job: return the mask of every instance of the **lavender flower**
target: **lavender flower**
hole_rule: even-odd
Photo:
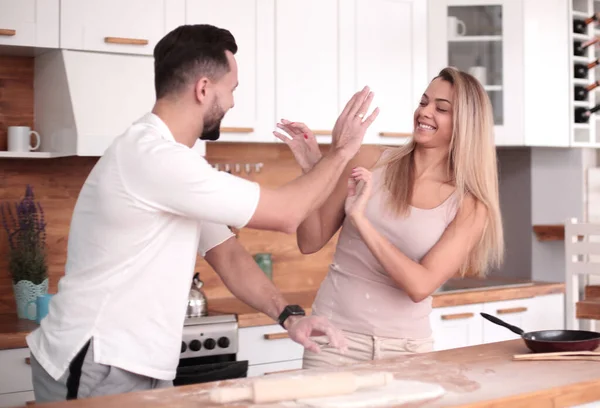
[[[20,202],[12,204],[4,203],[0,204],[0,215],[2,219],[2,226],[7,231],[10,257],[9,267],[14,283],[23,280],[29,280],[36,284],[41,283],[47,276],[46,253],[46,225],[41,204],[35,202],[33,190],[31,186],[27,184],[24,198]]]

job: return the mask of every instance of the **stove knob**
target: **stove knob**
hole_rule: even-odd
[[[195,351],[199,351],[201,348],[201,342],[198,340],[192,340],[189,344],[189,346],[190,350]]]
[[[219,347],[224,348],[230,347],[229,346],[230,344],[230,340],[226,337],[222,337],[218,339],[218,343]]]
[[[182,341],[181,346],[181,353],[183,353],[187,350],[187,346],[186,346],[185,342]]]
[[[209,350],[211,350],[215,348],[216,343],[214,339],[210,338],[209,338],[204,341],[204,347]]]

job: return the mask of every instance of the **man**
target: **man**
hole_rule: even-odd
[[[279,322],[296,342],[318,352],[319,347],[308,337],[325,333],[334,347],[345,348],[345,338],[327,320],[319,317],[304,317],[300,307],[287,304],[284,298],[235,238],[227,226],[256,228],[292,233],[309,213],[320,206],[331,192],[344,167],[357,152],[365,132],[377,115],[377,110],[363,120],[373,97],[367,88],[353,96],[335,124],[330,152],[310,172],[275,190],[266,189],[255,183],[215,170],[191,148],[198,139],[217,139],[221,119],[233,105],[233,92],[237,85],[236,43],[229,31],[206,25],[181,26],[164,37],[154,49],[156,101],[154,108],[114,141],[90,173],[79,195],[70,228],[65,276],[60,281],[48,315],[37,330],[28,336],[36,401],[42,402],[81,398],[169,386],[177,368],[186,305],[197,252],[203,256],[235,296]]]

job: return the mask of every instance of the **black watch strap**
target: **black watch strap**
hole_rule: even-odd
[[[279,316],[278,319],[278,323],[284,328],[285,328],[284,324],[287,319],[291,316],[305,316],[306,314],[303,308],[298,305],[287,305],[283,310]]]

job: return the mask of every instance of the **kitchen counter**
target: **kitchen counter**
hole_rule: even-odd
[[[502,286],[492,286],[482,287],[479,279],[454,279],[449,281],[437,292],[432,295],[434,308],[452,306],[526,298],[556,293],[564,293],[565,287],[564,283],[524,282],[509,281]],[[275,324],[271,318],[245,304],[236,298],[224,298],[222,299],[208,299],[207,303],[209,312],[217,314],[237,314],[239,328]],[[312,304],[316,296],[316,291],[308,291],[283,294],[290,304],[297,304],[301,306],[310,314]],[[521,284],[525,286],[512,286]]]
[[[492,286],[482,287],[482,281],[488,286],[492,281],[487,280],[467,279],[451,279],[439,291],[433,294],[433,307],[443,307],[532,297],[555,293],[564,293],[564,283],[516,282],[512,281],[503,286]],[[276,324],[271,318],[245,304],[236,298],[225,298],[221,299],[208,299],[208,309],[210,314],[237,314],[239,328]],[[19,319],[14,314],[9,315],[0,315],[0,350],[26,347],[25,337],[38,326],[34,321]],[[292,304],[298,304],[305,308],[307,313],[311,313],[311,306],[316,295],[316,291],[286,293],[285,297]],[[522,284],[526,286],[510,286]]]
[[[18,319],[16,314],[0,314],[0,350],[7,349],[27,347],[25,340],[27,335],[38,327],[38,325],[35,321],[22,319]]]
[[[461,407],[468,408],[497,406],[522,407],[566,407],[600,400],[600,371],[597,361],[512,361],[512,355],[529,352],[521,339],[495,343],[376,361],[350,366],[344,370],[354,372],[385,371],[394,372],[395,378],[437,383],[446,389],[446,394],[440,398],[419,404],[422,408],[445,407]],[[247,385],[253,378],[240,379],[178,387],[59,403],[45,404],[47,408],[103,408],[108,406],[131,407],[176,407],[180,408],[215,407],[283,407],[283,404],[251,405],[240,403],[229,405],[215,405],[208,402],[207,392],[215,387]],[[309,374],[309,370],[269,375],[264,379]]]

